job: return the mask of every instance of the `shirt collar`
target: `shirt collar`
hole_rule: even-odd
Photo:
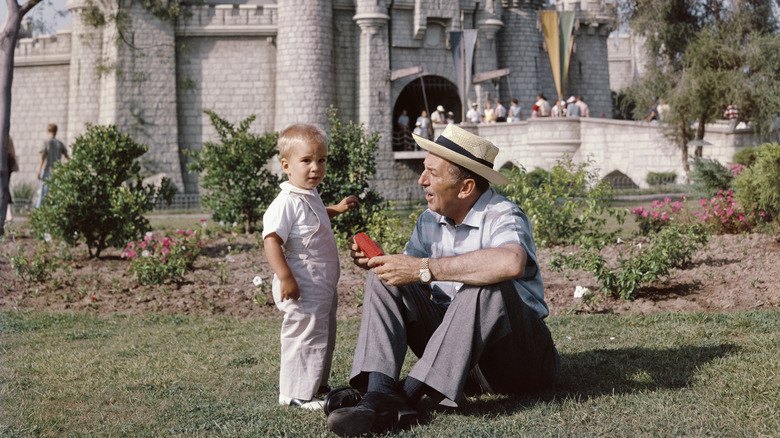
[[[280,188],[285,191],[299,194],[312,196],[316,196],[317,193],[316,188],[308,190],[297,187],[293,185],[287,181],[285,181],[280,184]]]
[[[475,228],[479,228],[482,222],[488,203],[495,193],[494,189],[490,188],[486,192],[482,194],[469,211],[460,225],[464,225]],[[451,224],[455,223],[451,219],[441,215],[439,215],[439,222],[443,224]]]

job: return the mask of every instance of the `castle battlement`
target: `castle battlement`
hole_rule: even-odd
[[[556,9],[559,11],[575,11],[578,19],[584,24],[586,23],[591,26],[596,26],[602,24],[609,24],[612,18],[613,13],[608,3],[604,0],[558,0],[556,3]]]
[[[276,35],[277,31],[278,18],[277,5],[256,5],[209,4],[205,5],[193,6],[189,8],[192,15],[177,26],[176,33],[183,36],[208,36],[212,35],[231,36],[249,35],[254,36],[271,36]]]
[[[23,38],[19,39],[14,55],[14,65],[18,67],[42,65],[70,64],[71,42],[71,30],[57,32],[56,35],[43,35],[32,38]]]

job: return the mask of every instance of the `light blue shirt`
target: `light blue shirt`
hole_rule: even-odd
[[[414,230],[405,250],[405,254],[417,257],[437,258],[460,255],[487,248],[495,248],[509,244],[520,244],[528,254],[524,276],[512,280],[520,297],[541,318],[547,317],[549,311],[544,299],[544,289],[536,256],[536,248],[533,240],[531,225],[525,214],[517,205],[490,189],[479,198],[460,225],[455,225],[452,220],[428,209],[420,215]],[[433,301],[447,305],[461,289],[463,283],[444,281],[433,281],[431,285]]]

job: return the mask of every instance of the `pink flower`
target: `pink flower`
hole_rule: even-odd
[[[665,197],[664,199],[664,203],[667,204],[671,202],[671,199],[669,197]]]
[[[703,221],[706,221],[708,218],[709,217],[705,214],[704,213],[701,217],[702,222]]]
[[[207,221],[207,219],[201,219],[198,221],[202,223]]]
[[[669,217],[668,213],[664,212],[661,217],[661,219],[665,221],[670,219],[670,215]]]
[[[701,206],[703,206],[707,204],[707,199],[701,199],[698,201]]]
[[[722,224],[723,223],[727,222],[728,218],[725,217],[721,219]]]
[[[181,230],[177,230],[177,234],[185,234],[185,231]]]
[[[698,212],[694,212],[693,215],[695,216],[699,216],[700,213]]]
[[[763,217],[767,216],[765,215],[767,214],[763,211],[760,211],[760,215]]]
[[[726,209],[726,213],[729,215],[733,215],[734,211],[733,208],[729,207]]]
[[[170,244],[172,240],[171,238],[167,237],[165,238],[164,238],[162,242],[163,246],[163,247],[167,248]]]
[[[746,217],[740,214],[738,217],[738,220],[744,222],[746,218],[744,218]]]
[[[728,197],[731,197],[733,194],[733,192],[730,188],[727,192]]]
[[[168,247],[163,247],[161,251],[163,255],[164,254],[168,254],[170,253],[170,249],[166,248]]]
[[[642,217],[648,217],[649,213],[648,211],[643,211],[642,213]]]

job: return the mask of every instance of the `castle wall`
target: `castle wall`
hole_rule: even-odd
[[[612,104],[609,79],[609,65],[603,61],[607,56],[607,46],[605,40],[609,29],[605,26],[591,25],[582,26],[575,34],[576,50],[571,56],[566,96],[573,96],[582,95],[584,101],[589,107],[590,117],[599,117],[603,114],[607,118],[612,118]]]
[[[46,36],[33,39],[21,39],[15,53],[14,81],[12,87],[11,124],[10,132],[19,162],[20,171],[12,175],[11,186],[25,183],[37,188],[39,184],[36,175],[40,161],[39,152],[47,136],[46,128],[49,123],[56,123],[59,129],[58,138],[66,140],[68,132],[68,104],[70,73],[70,53],[71,36],[70,32],[60,32],[55,36]]]
[[[236,125],[254,113],[257,117],[251,126],[252,133],[274,132],[276,91],[275,87],[276,73],[275,65],[276,49],[271,41],[264,39],[260,41],[250,37],[182,37],[178,40],[185,48],[177,52],[178,80],[177,92],[179,145],[180,150],[199,150],[204,142],[214,141],[218,139],[209,117],[203,110],[212,110],[221,117]],[[198,193],[198,175],[186,171],[186,164],[190,159],[181,155],[185,192]],[[224,87],[225,82],[231,82],[231,87]]]
[[[538,78],[542,75],[551,75],[546,53],[540,50],[540,45],[543,38],[536,25],[539,16],[537,11],[517,8],[504,8],[501,18],[505,25],[498,33],[499,68],[510,68],[511,74],[500,81],[500,94],[505,107],[509,108],[511,98],[517,98],[523,112],[524,117],[530,117],[536,96],[541,91],[541,84]]]

